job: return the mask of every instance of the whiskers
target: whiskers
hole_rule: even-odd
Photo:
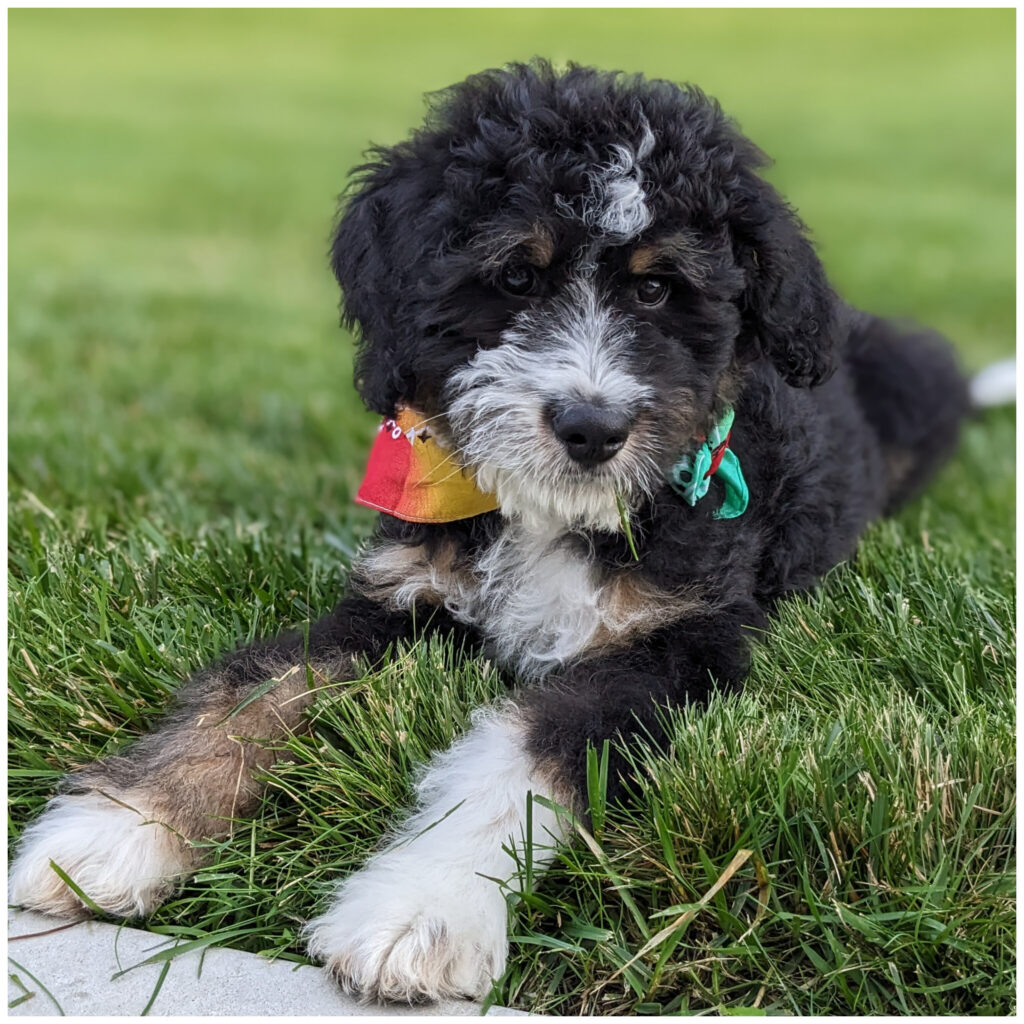
[[[587,529],[620,532],[619,498],[632,510],[663,484],[660,426],[654,413],[660,386],[635,359],[635,323],[607,309],[591,281],[576,281],[561,302],[517,316],[497,347],[482,349],[448,381],[445,398],[454,442],[462,466],[474,472],[480,490],[496,495],[502,514],[547,532]],[[552,411],[578,402],[591,402],[628,413],[636,421],[623,448],[606,462],[588,469],[572,459],[552,430]]]

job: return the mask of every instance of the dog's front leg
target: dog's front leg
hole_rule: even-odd
[[[527,724],[526,747],[532,759],[576,794],[577,805],[586,806],[588,749],[601,753],[604,742],[611,740],[608,799],[621,798],[628,764],[622,750],[634,735],[647,742],[661,743],[665,711],[669,707],[704,703],[714,690],[730,690],[741,683],[749,669],[751,630],[765,625],[765,615],[752,598],[730,602],[708,601],[711,610],[685,618],[645,638],[634,646],[587,658],[553,673],[523,696],[523,713]]]
[[[516,858],[529,857],[537,868],[549,863],[568,823],[550,807],[550,801],[565,806],[571,795],[556,779],[536,767],[527,749],[524,721],[518,707],[510,704],[476,713],[471,730],[426,766],[417,786],[418,806],[382,851],[341,884],[329,909],[307,926],[310,954],[323,961],[344,989],[370,999],[411,1002],[464,997],[483,997],[504,968],[507,954],[507,907],[502,881],[515,888]],[[523,842],[532,830],[532,844]],[[531,801],[530,794],[546,799]]]
[[[278,756],[268,744],[306,726],[304,713],[320,687],[352,677],[355,657],[379,658],[393,641],[412,635],[413,618],[361,598],[349,598],[312,628],[307,642],[298,632],[239,650],[196,675],[178,691],[175,708],[154,730],[115,756],[103,759],[65,778],[58,794],[22,835],[9,875],[10,902],[52,914],[82,913],[84,903],[50,866],[53,861],[103,911],[125,917],[149,914],[203,860],[199,842],[229,834],[233,818],[252,813],[261,791],[252,771],[269,767]]]
[[[506,891],[516,887],[516,862],[508,851],[514,846],[539,869],[547,865],[570,827],[567,818],[549,807],[585,808],[587,747],[626,737],[638,728],[656,736],[659,706],[704,698],[715,681],[727,685],[741,679],[749,659],[741,622],[758,623],[761,615],[753,604],[681,623],[630,648],[568,664],[546,680],[524,689],[514,705],[481,713],[470,730],[448,750],[428,763],[418,787],[418,806],[387,845],[364,868],[342,882],[330,908],[307,927],[311,955],[323,961],[344,988],[368,999],[414,1001],[483,996],[504,967],[507,954]],[[524,850],[528,806],[532,807],[532,846]],[[623,768],[621,755],[614,753],[614,777]],[[545,798],[544,802],[528,801],[528,794]]]

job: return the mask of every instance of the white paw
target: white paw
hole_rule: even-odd
[[[345,991],[361,995],[366,1000],[418,1002],[455,998],[482,998],[505,967],[507,952],[507,911],[504,895],[496,881],[446,870],[435,862],[432,870],[424,871],[413,842],[411,848],[386,852],[342,883],[335,901],[327,912],[310,922],[305,929],[311,956],[323,962]]]
[[[193,858],[184,841],[163,825],[148,819],[142,812],[123,805],[96,791],[83,794],[58,796],[49,803],[40,817],[28,827],[20,840],[8,877],[8,902],[54,915],[80,915],[86,906],[51,867],[52,860],[97,905],[110,914],[124,917],[143,916],[154,910],[173,890],[177,880],[194,868]]]

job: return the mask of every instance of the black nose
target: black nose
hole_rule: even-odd
[[[584,465],[595,465],[611,458],[622,448],[629,434],[630,420],[628,416],[620,412],[588,404],[579,404],[567,407],[554,415],[552,425],[555,434],[562,442],[571,458]]]

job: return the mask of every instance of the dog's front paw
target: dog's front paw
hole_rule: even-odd
[[[430,872],[407,851],[386,852],[343,883],[332,907],[308,924],[306,930],[311,956],[323,962],[345,991],[358,994],[365,1000],[398,1001],[411,1003],[452,998],[480,998],[488,994],[493,979],[504,971],[507,953],[506,901],[497,882],[475,875],[464,876],[438,865]]]
[[[173,890],[178,879],[193,868],[193,857],[183,841],[167,827],[146,817],[144,813],[99,792],[59,796],[49,803],[41,816],[25,830],[8,875],[8,902],[48,914],[81,916],[88,906],[63,880],[50,864],[56,864],[93,903],[109,914],[124,917],[144,916],[156,908]]]

